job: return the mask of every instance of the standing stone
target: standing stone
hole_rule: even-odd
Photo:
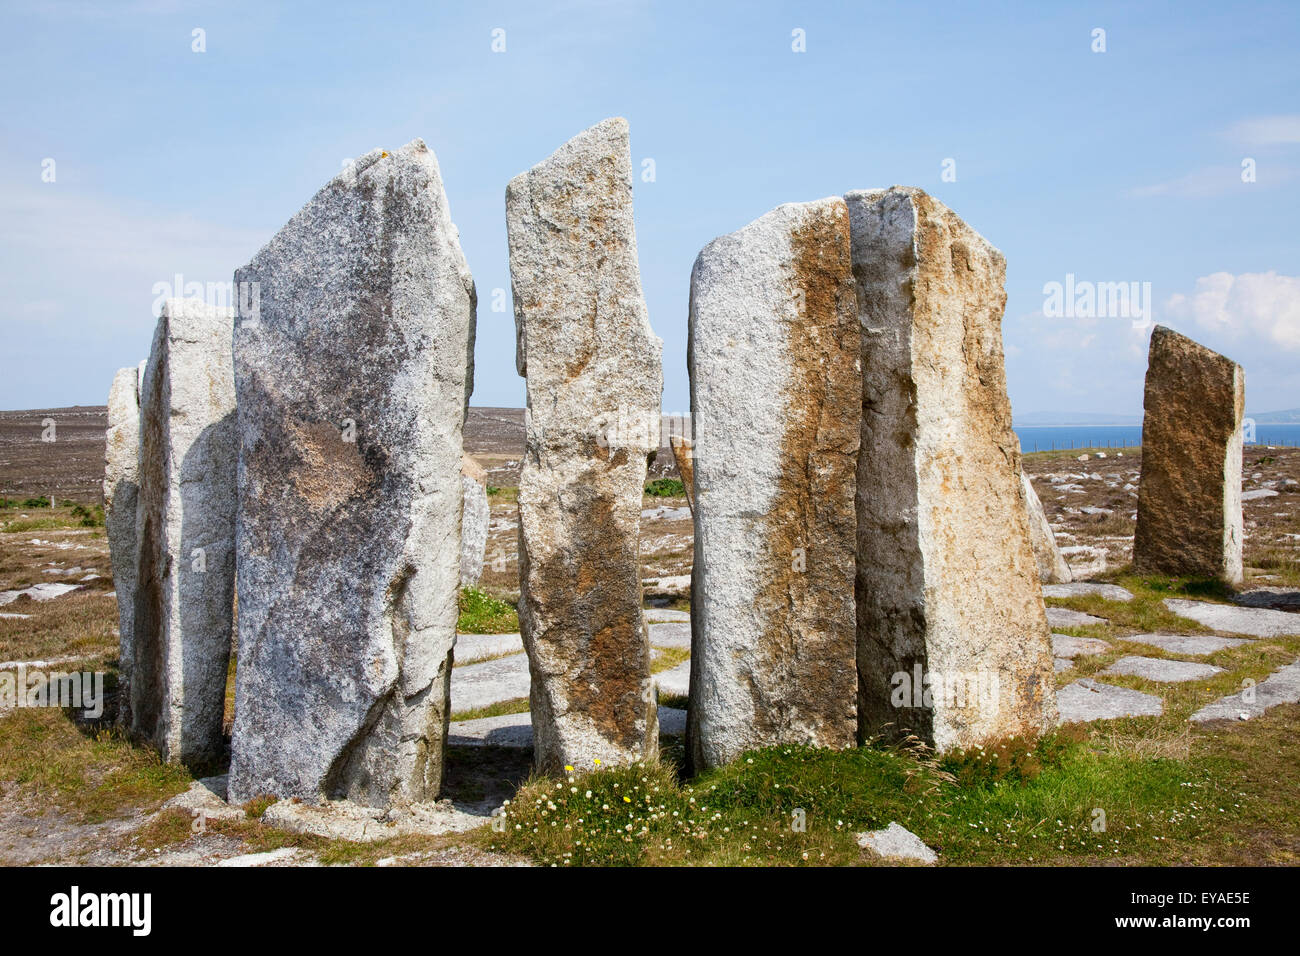
[[[145,362],[139,366],[119,370],[113,379],[108,400],[105,463],[103,489],[105,524],[119,615],[119,700],[118,723],[130,728],[130,679],[133,662],[133,628],[138,546],[136,534],[136,518],[140,445],[140,382]]]
[[[490,520],[490,509],[487,492],[487,474],[470,456],[464,455],[461,466],[463,493],[460,569],[460,583],[463,588],[477,585],[482,575]]]
[[[265,792],[315,802],[328,797],[379,808],[433,800],[440,792],[449,707],[449,674],[457,620],[462,498],[462,430],[471,387],[476,297],[433,153],[417,139],[394,153],[373,150],[327,184],[235,277],[260,291],[258,313],[239,317],[235,335],[235,372],[239,403],[239,662],[230,790],[235,803]]]
[[[1167,328],[1158,326],[1152,331],[1145,385],[1141,472],[1134,549],[1134,567],[1146,573],[1217,578],[1234,585],[1242,581],[1243,514],[1241,497],[1244,395],[1244,372],[1238,364]]]
[[[1032,545],[1041,584],[1059,584],[1072,582],[1073,577],[1068,564],[1061,552],[1040,500],[1037,495],[1027,474],[1020,469],[1020,483],[1029,524]]]
[[[1034,736],[1055,725],[1057,714],[1048,628],[1020,479],[1019,444],[1012,429],[1001,338],[1005,266],[1003,255],[944,206],[919,189],[898,187],[847,194],[862,328],[862,453],[857,466],[859,736],[914,734],[940,751],[1016,734]]]
[[[202,764],[220,759],[224,752],[223,723],[232,630],[235,565],[234,534],[237,437],[231,351],[232,311],[208,306],[200,299],[171,299],[164,302],[140,389],[140,451],[135,528],[138,544],[129,676],[131,733],[154,743],[165,760]]]
[[[648,458],[659,446],[662,341],[651,330],[641,290],[633,219],[631,162],[627,122],[609,118],[569,141],[546,160],[511,181],[505,195],[517,338],[517,369],[527,380],[527,446],[519,485],[521,629],[532,672],[531,703],[536,765],[543,771],[649,759],[658,754],[657,711],[650,677],[648,632],[643,619],[639,551],[640,518]]]
[[[669,438],[671,448],[683,485],[689,508],[694,511],[694,440],[674,435]]]
[[[692,268],[688,359],[694,429],[694,563],[692,583],[692,648],[687,743],[691,764],[696,771],[725,764],[750,748],[787,743],[843,748],[855,743],[854,495],[861,411],[860,335],[854,298],[848,212],[843,199],[835,198],[785,205],[705,247]]]

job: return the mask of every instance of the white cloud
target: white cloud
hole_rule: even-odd
[[[1164,312],[1171,319],[1191,322],[1234,340],[1251,338],[1288,351],[1300,350],[1300,277],[1281,275],[1271,271],[1266,273],[1245,273],[1238,275],[1221,272],[1198,278],[1191,294],[1175,294],[1166,301]]]
[[[1230,127],[1226,135],[1233,140],[1254,146],[1263,146],[1300,143],[1300,114],[1255,117],[1242,120]]]
[[[1260,163],[1256,170],[1257,181],[1252,183],[1242,182],[1242,166],[1216,166],[1203,168],[1172,180],[1131,189],[1129,194],[1134,197],[1171,196],[1183,198],[1203,198],[1221,195],[1239,190],[1254,189],[1286,182],[1295,178],[1295,170],[1290,167],[1267,163]]]

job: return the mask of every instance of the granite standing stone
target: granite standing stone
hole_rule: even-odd
[[[698,256],[691,275],[689,357],[694,445],[694,552],[688,754],[696,771],[724,764],[751,748],[788,742],[842,748],[855,743],[855,480],[861,409],[860,339],[851,271],[848,209],[838,196],[817,201],[783,205],[736,232],[712,241]]]
[[[231,355],[232,319],[231,310],[211,307],[199,299],[168,299],[163,305],[140,389],[140,452],[135,530],[138,543],[129,675],[130,732],[153,743],[165,760],[200,764],[218,760],[224,752],[223,719],[232,630],[235,568],[234,537],[237,437]]]
[[[670,445],[683,485],[688,506],[693,512],[694,506],[694,440],[675,435],[670,437]]]
[[[478,585],[483,570],[490,519],[490,509],[487,492],[487,474],[480,465],[467,455],[462,458],[462,482],[464,499],[462,517],[460,569],[460,581],[462,588]]]
[[[260,289],[259,313],[240,317],[235,335],[240,441],[239,520],[239,661],[230,789],[235,803],[265,792],[309,802],[343,798],[374,808],[432,801],[440,793],[449,706],[449,676],[458,610],[462,499],[462,431],[471,385],[476,296],[433,153],[417,139],[393,153],[374,149],[332,180],[235,277]]]
[[[108,400],[105,463],[103,489],[105,524],[119,615],[119,701],[118,722],[125,727],[131,727],[130,681],[133,658],[133,629],[138,547],[136,523],[140,445],[140,383],[144,362],[140,366],[119,370],[113,379]]]
[[[1219,578],[1233,585],[1242,581],[1243,517],[1241,499],[1244,393],[1244,373],[1239,365],[1168,328],[1157,326],[1152,332],[1145,386],[1141,473],[1134,545],[1134,567],[1146,573]]]
[[[1073,579],[1069,566],[1061,552],[1040,500],[1037,495],[1027,474],[1021,469],[1020,480],[1029,522],[1032,546],[1039,573],[1041,583],[1045,585],[1070,583]]]
[[[860,736],[914,734],[941,750],[1013,735],[1037,735],[1055,724],[1054,674],[1047,622],[1020,479],[1019,445],[1012,429],[1001,337],[1005,265],[1003,255],[942,204],[918,189],[898,188],[848,193],[859,310],[863,330],[862,449],[858,467],[857,584]]]
[[[643,615],[639,552],[640,523],[647,459],[659,446],[662,341],[652,332],[641,290],[633,216],[631,155],[626,120],[607,119],[572,139],[542,163],[512,179],[506,191],[507,229],[517,335],[517,369],[527,382],[526,450],[519,485],[520,624],[532,671],[531,700],[536,765],[544,772],[560,772],[565,765],[591,767],[597,758],[607,765],[655,758],[658,746],[657,717],[650,672],[650,650]]]

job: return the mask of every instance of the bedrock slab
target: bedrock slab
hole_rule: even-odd
[[[848,193],[859,319],[862,328],[861,437],[857,479],[857,647],[859,736],[912,732],[941,751],[1016,734],[1035,736],[1056,724],[1055,682],[1049,637],[1006,384],[1001,328],[1005,300],[1003,255],[946,207],[919,189],[897,188]],[[913,676],[919,667],[922,682],[950,687],[976,680],[982,693],[925,695]]]
[[[1109,675],[1137,676],[1156,682],[1182,682],[1207,678],[1224,672],[1222,668],[1207,664],[1137,656],[1125,656],[1116,661],[1101,673]]]
[[[517,370],[527,380],[526,451],[518,490],[521,632],[535,673],[531,698],[537,768],[558,773],[565,765],[588,766],[597,756],[608,765],[651,759],[657,754],[656,713],[650,691],[649,646],[643,615],[639,552],[642,493],[649,455],[659,448],[662,341],[652,332],[641,288],[633,215],[631,159],[627,121],[619,118],[604,121],[573,138],[543,162],[510,181],[506,193],[506,218],[516,326]]]
[[[1169,610],[1180,616],[1189,618],[1215,630],[1261,637],[1271,637],[1300,634],[1300,614],[1274,610],[1242,607],[1189,600],[1170,598],[1163,602]]]
[[[1043,597],[1060,598],[1066,598],[1089,595],[1097,595],[1109,600],[1128,602],[1133,599],[1133,593],[1117,585],[1095,582],[1071,582],[1073,583],[1051,584],[1045,585],[1043,589]]]
[[[119,370],[113,380],[108,398],[103,489],[105,525],[119,616],[119,696],[118,723],[127,728],[131,726],[130,687],[134,654],[132,641],[138,553],[139,548],[136,527],[140,446],[140,382],[145,362],[138,366]]]
[[[457,634],[454,652],[454,662],[457,667],[483,660],[487,658],[510,654],[522,653],[524,649],[521,636],[517,634]]]
[[[780,206],[736,232],[713,240],[698,254],[691,276],[688,359],[694,444],[694,542],[689,760],[696,771],[724,764],[750,748],[787,742],[844,748],[855,740],[854,494],[861,408],[860,334],[851,268],[849,216],[844,200],[833,198]]]
[[[1051,638],[1051,644],[1053,653],[1056,657],[1072,659],[1079,656],[1088,656],[1101,654],[1111,649],[1111,644],[1103,640],[1052,633]]]
[[[1238,364],[1167,328],[1157,325],[1151,335],[1145,384],[1141,471],[1133,553],[1134,567],[1148,573],[1212,577],[1236,584],[1242,580],[1243,515],[1241,490],[1244,395],[1244,373]]]
[[[1054,607],[1048,606],[1046,610],[1046,618],[1051,627],[1079,627],[1106,624],[1106,619],[1068,608]]]
[[[523,713],[461,721],[453,721],[450,725],[448,745],[460,747],[502,747],[522,749],[531,749],[533,745],[533,731],[530,714]],[[660,736],[681,736],[685,734],[686,710],[660,706],[657,711]]]
[[[234,803],[265,792],[310,802],[332,799],[378,808],[435,800],[440,790],[460,574],[462,502],[462,428],[471,387],[476,293],[453,225],[436,157],[421,140],[392,151],[371,150],[322,188],[236,276],[236,284],[260,289],[260,308],[238,318],[234,349],[239,408],[239,658],[230,786]]]
[[[230,309],[210,307],[198,299],[170,299],[163,303],[140,388],[140,453],[135,531],[138,542],[131,643],[129,733],[152,743],[166,760],[208,764],[224,754],[223,724],[234,608],[237,433],[231,350],[233,321]]]
[[[1197,723],[1219,720],[1248,720],[1259,716],[1269,709],[1278,705],[1300,702],[1300,661],[1282,668],[1258,684],[1210,704],[1193,714],[1190,721]]]
[[[1090,679],[1080,679],[1059,690],[1057,696],[1061,723],[1086,722],[1133,716],[1160,716],[1163,712],[1163,701],[1159,697],[1103,683]]]
[[[1150,645],[1171,653],[1186,655],[1207,655],[1222,650],[1251,643],[1248,639],[1234,639],[1200,635],[1178,635],[1143,634],[1123,637],[1125,641]]]
[[[531,684],[529,662],[526,655],[513,655],[507,657],[456,667],[452,670],[451,683],[451,713],[461,713],[482,708],[505,701],[529,696]]]

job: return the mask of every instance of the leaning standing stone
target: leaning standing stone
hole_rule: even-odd
[[[487,478],[486,472],[469,455],[462,457],[462,483],[464,500],[462,512],[460,571],[460,583],[463,588],[477,585],[482,575],[489,527],[490,513],[486,482]]]
[[[118,722],[130,728],[130,679],[133,656],[132,644],[138,546],[136,534],[136,517],[140,444],[140,382],[144,363],[139,367],[120,369],[114,377],[108,397],[105,466],[103,489],[105,524],[119,615],[119,703]]]
[[[1234,585],[1243,581],[1243,519],[1241,491],[1244,396],[1244,374],[1241,366],[1172,330],[1157,325],[1151,337],[1145,386],[1141,473],[1134,550],[1134,567],[1146,573],[1217,578]]]
[[[1036,735],[1056,724],[1053,660],[1027,514],[1018,477],[1019,451],[1006,390],[1001,328],[1004,299],[1004,256],[953,213],[921,190],[899,187],[847,194],[852,225],[853,261],[863,333],[862,449],[857,473],[859,736],[914,734],[941,751],[1012,735]]]
[[[1042,584],[1070,583],[1073,579],[1069,566],[1060,550],[1045,512],[1028,475],[1020,469],[1020,482],[1029,521],[1031,543]]]
[[[590,768],[596,758],[609,765],[655,757],[658,745],[656,704],[650,678],[648,633],[642,615],[639,531],[647,458],[659,445],[662,341],[651,330],[641,290],[633,218],[630,150],[626,120],[610,118],[570,140],[545,161],[511,180],[505,196],[517,339],[517,367],[527,384],[527,448],[519,485],[521,630],[532,668],[531,707],[537,767],[547,773],[568,765]]]
[[[236,276],[236,282],[259,283],[260,311],[237,321],[234,370],[239,398],[239,656],[230,789],[234,803],[265,793],[311,801],[334,797],[378,807],[433,800],[441,789],[459,580],[462,430],[471,381],[476,296],[432,152],[419,139],[392,153],[374,150],[330,182]]]
[[[223,721],[232,629],[235,563],[234,534],[237,437],[231,355],[232,315],[229,309],[214,308],[197,299],[172,299],[164,302],[140,390],[140,452],[135,530],[138,548],[129,675],[131,733],[152,741],[166,760],[203,764],[218,760],[224,752]]]
[[[837,198],[785,205],[703,248],[692,270],[689,343],[694,454],[695,555],[692,586],[692,666],[687,734],[690,761],[697,771],[726,763],[750,748],[787,743],[846,748],[855,742],[854,495],[861,412],[860,338],[851,273],[849,219],[844,200]]]

